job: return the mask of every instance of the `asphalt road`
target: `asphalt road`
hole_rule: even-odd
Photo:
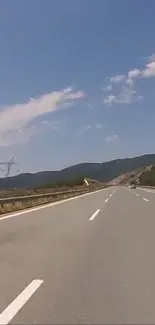
[[[92,323],[101,324],[155,324],[155,194],[138,189],[120,188],[113,187],[58,204],[26,213],[16,214],[10,217],[0,219],[0,324],[88,324]]]

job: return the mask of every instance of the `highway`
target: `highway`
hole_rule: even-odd
[[[0,218],[0,324],[109,324],[155,324],[155,193],[143,190],[124,187],[112,187],[94,193],[86,194],[78,198],[68,199],[64,202],[51,204],[46,207],[39,207],[26,213],[22,211]]]

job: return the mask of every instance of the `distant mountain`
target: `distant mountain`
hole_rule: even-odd
[[[38,187],[44,184],[49,183],[63,183],[71,181],[75,179],[82,178],[89,178],[103,182],[107,182],[121,175],[132,171],[141,167],[155,164],[155,154],[149,154],[145,155],[131,158],[122,159],[118,159],[102,163],[83,163],[72,166],[59,171],[45,171],[32,174],[28,173],[21,174],[13,177],[3,178],[0,179],[0,189],[9,188],[29,188]]]

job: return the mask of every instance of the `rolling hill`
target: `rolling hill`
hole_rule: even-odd
[[[147,184],[143,184],[142,181],[142,175],[149,175],[151,179],[152,175],[152,171],[150,174],[150,172],[154,166],[155,165],[151,165],[147,166],[141,167],[130,172],[124,173],[126,174],[121,174],[121,175],[114,179],[110,182],[111,184],[122,185],[130,185],[132,183],[137,183],[143,185],[149,185]],[[144,177],[143,178],[144,180]]]
[[[145,155],[131,158],[119,159],[101,163],[83,163],[72,166],[59,171],[44,171],[32,174],[30,173],[25,173],[17,175],[13,177],[3,178],[0,179],[0,189],[13,188],[29,188],[38,187],[43,185],[47,183],[51,183],[52,184],[69,182],[79,178],[89,178],[104,182],[108,182],[125,173],[130,172],[141,167],[155,164],[155,154],[149,154]]]

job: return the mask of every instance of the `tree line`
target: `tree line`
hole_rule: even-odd
[[[71,187],[80,186],[84,185],[84,178],[76,178],[74,179],[73,177],[73,179],[65,181],[55,182],[50,181],[46,183],[39,187],[44,188],[50,188],[65,187]]]

